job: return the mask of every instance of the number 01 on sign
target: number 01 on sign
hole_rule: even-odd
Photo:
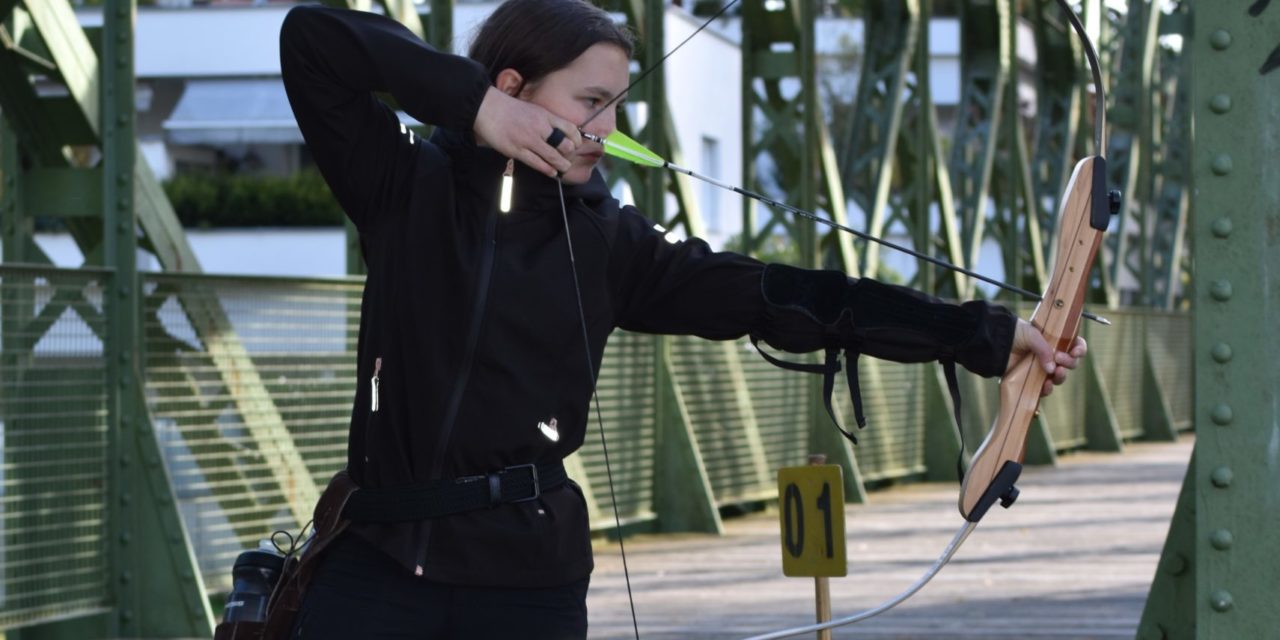
[[[784,575],[790,577],[844,577],[847,573],[842,469],[837,465],[813,465],[778,469],[781,540]]]

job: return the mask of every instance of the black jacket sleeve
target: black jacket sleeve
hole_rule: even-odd
[[[835,271],[810,270],[774,264],[766,265],[749,257],[730,252],[713,252],[701,239],[667,242],[662,231],[630,208],[624,208],[614,248],[615,305],[620,328],[641,332],[691,334],[714,339],[733,339],[749,333],[782,350],[799,353],[835,348],[897,362],[953,361],[982,376],[996,376],[1005,372],[1017,319],[1005,308],[978,300],[955,305],[911,289],[867,279],[854,279]]]
[[[643,217],[633,207],[623,207],[610,261],[611,279],[614,284],[614,305],[617,325],[623,329],[647,333],[690,334],[711,339],[735,339],[748,333],[765,310],[760,292],[760,279],[765,265],[750,257],[730,252],[715,252],[701,239],[694,238],[676,242],[668,240],[665,231]]]
[[[301,5],[288,12],[280,33],[280,55],[284,85],[300,129],[318,167],[347,214],[359,228],[372,223],[379,212],[404,205],[417,152],[416,136],[402,126],[394,112],[373,94],[377,91],[387,91],[409,115],[425,123],[469,132],[489,84],[484,67],[469,59],[435,51],[396,21],[370,13]]]
[[[839,272],[806,270],[782,265],[768,265],[760,283],[766,304],[766,315],[753,334],[777,348],[797,353],[827,348],[847,349],[877,358],[899,362],[953,361],[980,375],[992,378],[1005,372],[1018,318],[1006,308],[983,301],[972,301],[961,304],[950,303],[912,289],[871,280],[850,278]]]

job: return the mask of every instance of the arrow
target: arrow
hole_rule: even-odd
[[[741,188],[701,174],[668,161],[620,131],[616,131],[604,137],[580,131],[583,138],[599,143],[608,155],[643,166],[674,171],[772,206],[851,234],[863,239],[900,251],[940,267],[951,269],[992,285],[1038,301],[1042,300],[1042,296],[1030,291],[975,272],[928,255],[840,224],[794,206],[780,202],[756,192]],[[1087,312],[1081,312],[1083,317],[1108,326],[1112,324],[1107,318]]]

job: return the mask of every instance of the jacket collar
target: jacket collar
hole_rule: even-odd
[[[429,139],[451,157],[455,179],[459,186],[482,198],[489,199],[496,203],[501,185],[501,178],[508,160],[491,148],[478,146],[470,132],[465,133],[438,127]],[[515,165],[512,211],[526,213],[539,213],[560,210],[560,195],[557,181],[538,172],[517,161]],[[605,181],[597,167],[588,182],[578,185],[564,184],[565,206],[571,206],[577,201],[581,201],[594,211],[601,211],[601,207],[610,208],[608,204],[614,201]]]

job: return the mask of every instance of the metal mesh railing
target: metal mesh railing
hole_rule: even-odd
[[[315,491],[343,466],[354,384],[361,282],[352,280],[298,280],[151,274],[145,277],[146,392],[155,430],[208,589],[215,591],[229,588],[229,568],[238,553],[279,529],[294,530],[307,518],[316,498]],[[308,476],[314,485],[309,493],[282,481],[285,473]]]
[[[1139,310],[1119,309],[1108,311],[1106,315],[1114,324],[1109,327],[1090,328],[1088,335],[1090,357],[1095,358],[1103,377],[1103,383],[1109,395],[1121,436],[1125,438],[1136,438],[1144,433],[1143,398],[1143,360],[1146,343],[1146,319],[1149,312]]]
[[[598,380],[597,394],[607,445],[614,489],[617,493],[618,513],[624,525],[651,520],[656,517],[653,503],[654,453],[657,438],[654,384],[656,358],[654,337],[617,331],[608,341]],[[588,422],[584,444],[578,453],[594,491],[600,514],[592,527],[609,528],[614,526],[614,516],[609,494],[610,484],[599,433],[600,426],[593,403]]]
[[[1174,429],[1179,431],[1193,429],[1193,369],[1190,365],[1192,350],[1192,325],[1190,314],[1150,311],[1146,315],[1147,319],[1146,344],[1156,379],[1168,404]]]
[[[229,588],[229,567],[239,552],[278,529],[294,529],[308,517],[318,490],[345,461],[362,282],[348,279],[325,280],[150,274],[144,276],[145,398],[207,589],[217,592]],[[1,474],[5,563],[0,572],[0,625],[102,608],[106,598],[104,546],[107,417],[101,290],[105,272],[0,267],[0,374],[0,425],[5,462]],[[773,496],[773,470],[804,462],[814,420],[824,421],[809,376],[777,369],[761,360],[745,340],[727,345],[687,338],[668,338],[673,379],[688,408],[692,431],[718,506]],[[659,519],[654,483],[661,416],[657,411],[658,338],[619,332],[611,338],[599,377],[599,395],[622,519],[631,524]],[[1141,390],[1120,388],[1140,379],[1144,343],[1157,369],[1157,378],[1175,415],[1190,422],[1189,393],[1180,392],[1190,357],[1186,316],[1125,311],[1109,313],[1119,328],[1091,332],[1091,348],[1114,399],[1127,398],[1116,410],[1128,438],[1141,433]],[[867,481],[912,476],[925,471],[925,392],[933,374],[928,368],[862,359],[860,373],[869,424],[854,452]],[[1069,448],[1083,445],[1085,384],[1062,388],[1044,405],[1055,447]],[[997,385],[962,373],[966,432],[972,449],[989,426],[997,406]],[[606,471],[594,417],[579,458],[594,493],[595,527],[612,527]],[[853,425],[848,395],[840,383],[835,399],[845,426]],[[285,484],[287,477],[308,477],[310,489]]]
[[[53,617],[66,617],[102,610],[107,603],[105,527],[107,479],[107,431],[106,362],[102,348],[106,324],[102,311],[102,293],[110,272],[0,265],[0,450],[4,451],[0,474],[0,535],[4,545],[0,571],[0,628]]]

